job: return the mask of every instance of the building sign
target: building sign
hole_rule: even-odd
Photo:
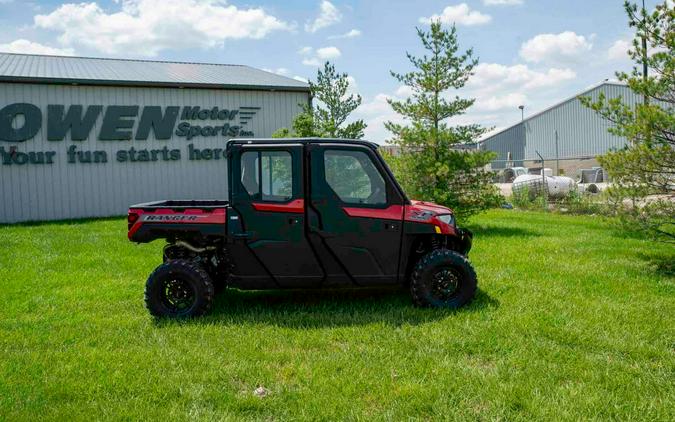
[[[261,107],[243,106],[236,109],[223,109],[218,107],[204,108],[197,106],[150,106],[88,105],[47,105],[46,117],[37,105],[26,103],[13,103],[0,109],[0,142],[22,143],[31,140],[42,129],[46,129],[46,140],[56,142],[63,141],[67,138],[75,142],[88,139],[98,119],[102,116],[101,124],[96,134],[97,141],[146,141],[152,131],[156,140],[168,140],[175,136],[190,141],[196,138],[221,137],[227,139],[237,137],[254,137],[254,132],[246,127]],[[66,152],[67,163],[105,163],[112,159],[121,162],[174,161],[182,159],[181,150],[164,147],[160,149],[131,148],[114,152],[114,157],[108,157],[107,151],[80,151],[77,145],[70,145]],[[0,145],[0,161],[3,165],[52,164],[57,153],[52,151],[19,152],[16,146],[6,149]],[[224,158],[224,149],[198,149],[190,142],[186,151],[189,160],[208,160]]]

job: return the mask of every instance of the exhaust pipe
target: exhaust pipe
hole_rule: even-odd
[[[217,249],[213,246],[206,247],[202,248],[196,247],[185,241],[180,240],[175,242],[175,245],[183,247],[193,252],[198,253],[202,253],[208,250],[213,250]]]

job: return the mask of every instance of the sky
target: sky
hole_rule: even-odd
[[[477,99],[474,106],[464,115],[450,119],[449,124],[479,123],[496,131],[516,123],[522,118],[518,105],[524,105],[526,117],[607,79],[615,79],[615,70],[630,70],[631,63],[627,55],[632,35],[620,0],[423,0],[413,1],[383,0],[282,0],[130,0],[78,2],[0,0],[0,51],[23,53],[129,58],[216,63],[244,64],[299,79],[315,79],[317,69],[327,60],[333,61],[338,71],[350,74],[350,90],[361,95],[364,101],[352,116],[367,122],[366,139],[382,143],[391,136],[383,126],[386,121],[403,121],[390,109],[387,98],[404,99],[411,93],[390,76],[390,71],[404,72],[412,69],[405,53],[423,54],[415,28],[428,29],[430,19],[440,19],[444,26],[456,25],[461,49],[472,48],[480,62],[465,89],[447,94]],[[653,7],[657,0],[647,0],[647,8]]]

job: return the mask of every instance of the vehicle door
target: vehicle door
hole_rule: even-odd
[[[405,199],[383,161],[372,148],[362,145],[335,144],[316,144],[308,146],[311,171],[310,180],[310,203],[308,207],[308,222],[311,234],[310,239],[327,272],[327,282],[339,283],[346,276],[354,283],[360,285],[397,283],[402,234],[402,224]]]
[[[303,178],[302,145],[273,146],[251,144],[238,146],[232,149],[231,162],[233,179],[231,184],[232,188],[232,205],[239,215],[247,247],[269,275],[281,287],[298,287],[315,285],[323,279],[323,272],[308,242],[305,231],[305,208]]]

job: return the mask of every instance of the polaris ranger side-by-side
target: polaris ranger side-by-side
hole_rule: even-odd
[[[202,315],[210,309],[216,287],[235,287],[241,289],[327,288],[344,286],[409,285],[413,301],[418,306],[457,308],[469,302],[475,294],[477,283],[475,272],[466,257],[472,242],[472,232],[457,227],[451,210],[435,204],[409,200],[373,144],[365,141],[328,139],[234,139],[227,143],[229,200],[172,200],[133,205],[128,212],[128,239],[140,243],[166,238],[163,261],[146,282],[145,301],[151,314],[157,316],[184,317]],[[215,179],[203,183],[221,183]]]

